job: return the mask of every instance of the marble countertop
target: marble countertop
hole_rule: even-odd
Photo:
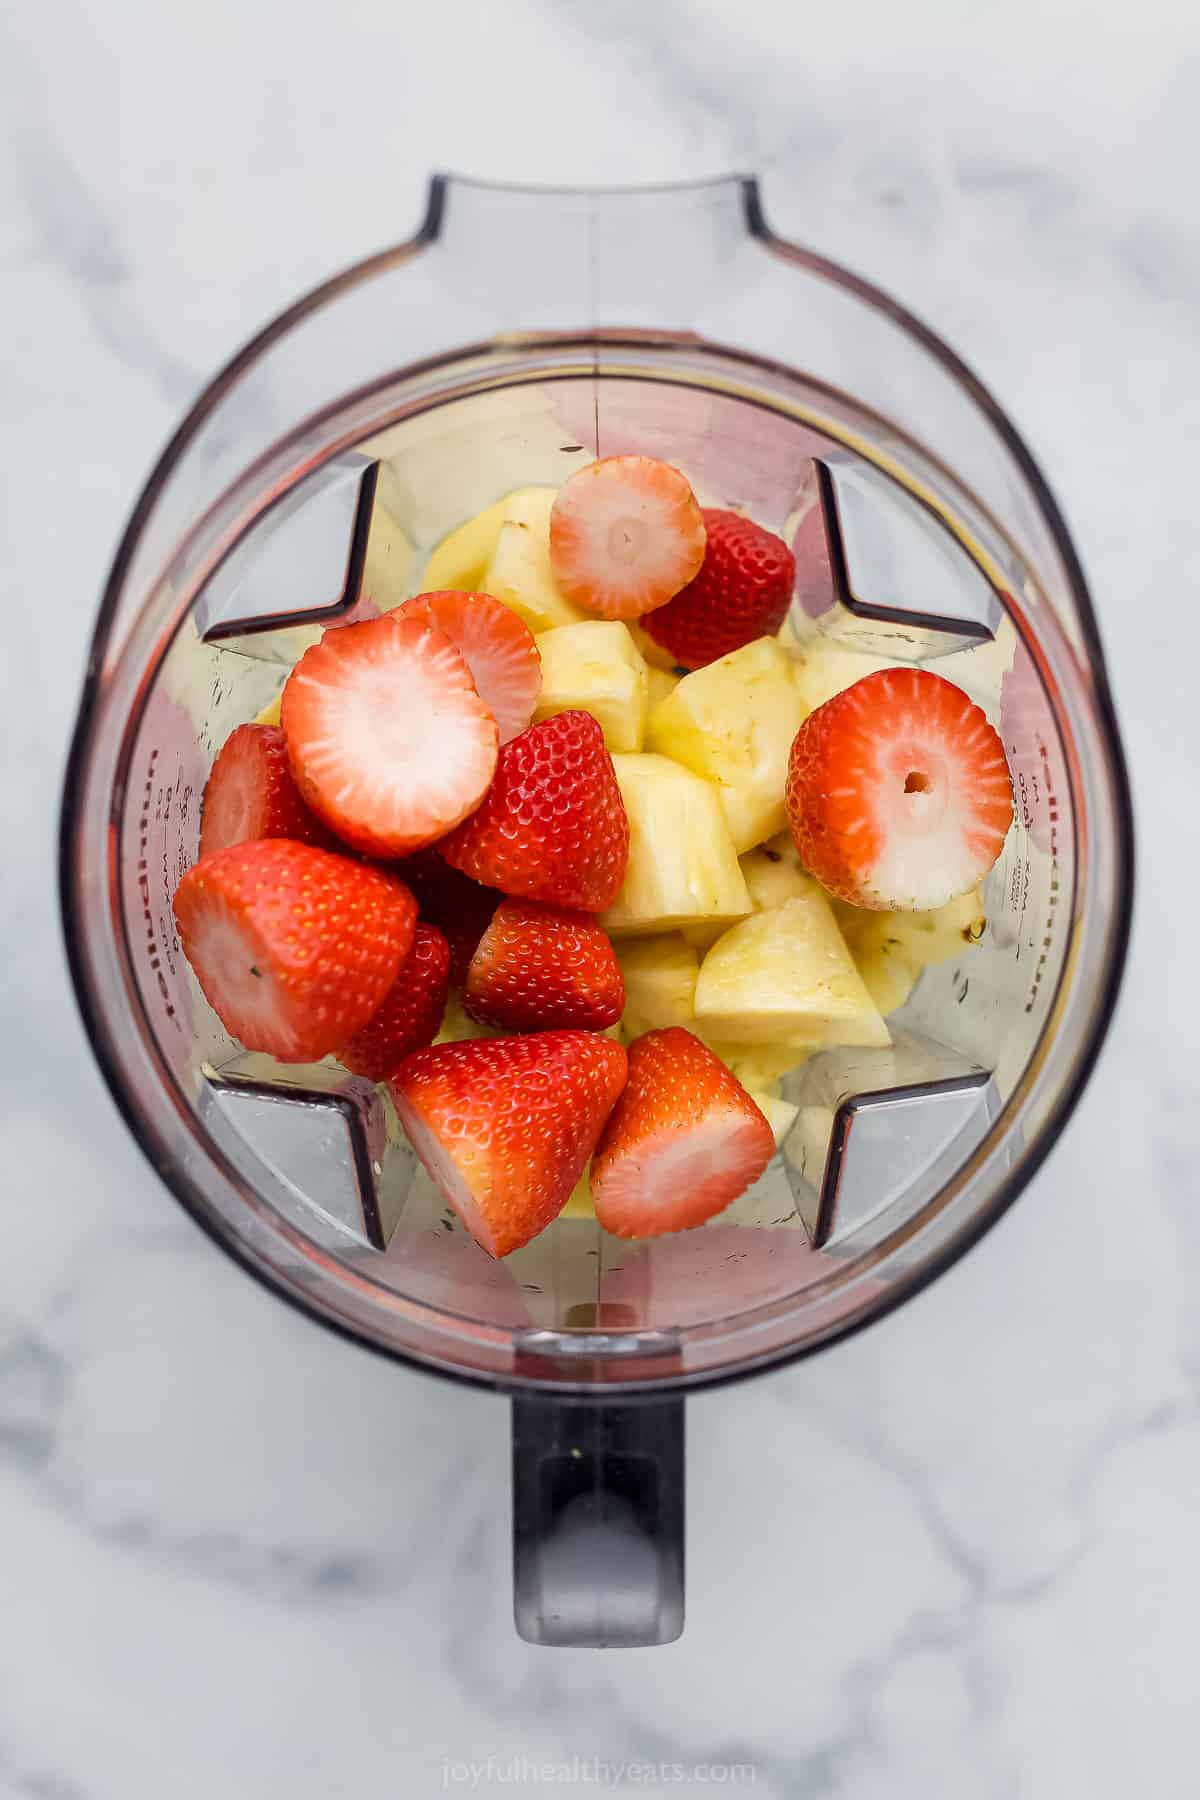
[[[3,1253],[0,1257],[0,1795],[5,1800],[118,1800],[431,1795],[463,1785],[558,1796],[608,1782],[627,1764],[679,1765],[672,1791],[706,1793],[752,1764],[755,1793],[839,1800],[1119,1800],[1194,1794],[1200,1361],[1200,1147],[1196,954],[1196,415],[1200,394],[1200,18],[1171,0],[985,0],[832,8],[678,0],[406,6],[359,0],[312,15],[274,0],[8,4],[0,5],[0,477],[3,729]],[[396,1370],[306,1325],[244,1278],[177,1212],[127,1136],[90,1061],[60,955],[53,888],[56,792],[96,595],[127,508],[154,454],[207,373],[264,318],[327,272],[412,229],[434,166],[543,182],[662,180],[757,168],[774,225],[877,278],[943,330],[1013,411],[1058,490],[1093,582],[1137,789],[1143,870],[1132,962],[1109,1047],[1065,1139],[1019,1205],[963,1263],[897,1316],[815,1362],[690,1403],[689,1628],[673,1648],[608,1655],[538,1651],[516,1641],[510,1620],[507,1412],[502,1401]]]

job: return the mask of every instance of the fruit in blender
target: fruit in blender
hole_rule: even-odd
[[[305,804],[291,771],[284,734],[277,726],[247,724],[237,727],[224,744],[213,765],[203,793],[198,856],[203,857],[222,848],[256,839],[282,837],[331,849],[338,847],[333,835]]]
[[[534,633],[585,620],[589,615],[569,600],[558,584],[551,563],[549,528],[555,489],[530,490],[528,500],[501,528],[482,578],[482,588],[516,612]]]
[[[465,660],[448,638],[419,619],[392,612],[371,621],[330,630],[300,658],[284,689],[281,718],[293,774],[306,801],[344,841],[368,854],[397,857],[440,838],[479,804],[495,772],[498,741],[496,720],[477,692]]]
[[[891,668],[865,677],[813,712],[797,733],[788,768],[786,799],[789,825],[803,863],[826,889],[853,904],[875,910],[929,911],[974,888],[1000,856],[1013,816],[1012,781],[1000,739],[982,711],[957,687],[927,669]]]
[[[694,996],[699,967],[698,952],[676,932],[643,938],[633,938],[619,943],[616,953],[624,978],[625,994],[625,1025],[632,1037],[649,1030],[688,1024],[694,1016]]]
[[[677,673],[657,667],[647,661],[647,712],[651,711],[675,689],[680,678]]]
[[[523,1036],[438,1045],[411,1055],[389,1080],[388,1087],[409,1141],[437,1186],[478,1244],[498,1258],[528,1242],[559,1214],[580,1177],[626,1077],[626,1051],[599,1033],[555,1031]]]
[[[882,1046],[891,1044],[890,1034],[863,983],[825,897],[815,887],[809,893],[797,895],[730,928],[708,952],[701,963],[695,997],[697,1025],[708,1036],[727,1042],[788,1042]]]
[[[796,565],[791,551],[781,538],[741,515],[725,509],[705,508],[702,513],[706,534],[705,556],[697,575],[675,597],[646,617],[645,629],[683,668],[698,670],[762,636],[774,636],[787,615],[792,596]]]
[[[776,1147],[773,1132],[764,1114],[716,1056],[689,1031],[679,1027],[646,1033],[630,1046],[628,1080],[602,1132],[593,1157],[590,1178],[595,1214],[604,1229],[619,1237],[649,1237],[702,1224],[737,1198],[764,1171]]]
[[[551,487],[524,486],[501,498],[445,535],[430,554],[425,571],[425,585],[428,590],[455,589],[474,591],[486,586],[484,575],[503,526],[509,522],[528,522],[539,517],[548,530],[549,511],[558,489]]]
[[[410,950],[383,1002],[350,1041],[337,1050],[338,1059],[350,1072],[376,1082],[384,1081],[409,1054],[432,1043],[439,1030],[445,1010],[449,976],[450,954],[446,938],[434,926],[418,921]]]
[[[613,766],[598,723],[587,713],[573,710],[531,726],[501,749],[494,780],[478,810],[439,845],[450,865],[506,894],[596,913],[613,903],[624,879],[629,851],[629,826]]]
[[[634,752],[642,749],[648,701],[648,671],[626,625],[620,621],[589,620],[583,623],[554,628],[541,634],[536,645],[541,659],[541,686],[533,717],[539,721],[566,710],[586,710],[599,722],[609,752]]]
[[[589,915],[528,901],[506,900],[499,905],[477,948],[469,968],[463,994],[465,1008],[474,1019],[515,1033],[567,1028],[599,1031],[615,1024],[625,1007],[625,990],[621,971],[608,937]]]
[[[781,1147],[796,1121],[800,1109],[795,1105],[768,1091],[748,1089],[751,1098],[763,1114],[771,1128],[777,1148]]]
[[[346,1044],[367,1022],[389,991],[413,942],[418,907],[411,893],[400,880],[346,857],[280,837],[230,846],[202,859],[183,875],[172,902],[183,950],[208,1001],[228,1031],[247,1048],[293,1062],[314,1061]]]
[[[613,763],[629,824],[629,856],[623,886],[599,922],[614,936],[656,934],[684,924],[741,918],[751,907],[716,786],[666,757],[649,754],[616,755]]]
[[[840,926],[866,984],[883,1013],[893,1011],[908,999],[923,968],[952,960],[980,942],[987,923],[981,889],[977,888],[930,912],[882,912],[848,909]]]
[[[787,822],[783,791],[792,745],[806,712],[795,681],[794,665],[774,639],[763,637],[682,678],[671,694],[654,709],[647,722],[647,748],[670,757],[718,785],[734,845],[739,854],[777,834]]]
[[[635,619],[670,600],[698,573],[706,551],[703,515],[686,478],[673,466],[647,456],[623,455],[601,459],[577,470],[559,489],[550,514],[550,560],[559,587],[568,600],[592,616],[607,619]]]
[[[423,593],[403,602],[397,610],[400,615],[420,618],[447,637],[465,660],[477,692],[496,720],[501,746],[530,724],[539,693],[541,672],[538,648],[528,627],[516,614],[489,594],[448,590]]]
[[[778,1081],[802,1065],[820,1046],[813,1041],[740,1043],[733,1043],[708,1035],[695,1020],[689,1028],[702,1037],[709,1047],[748,1090],[756,1091],[770,1088]]]

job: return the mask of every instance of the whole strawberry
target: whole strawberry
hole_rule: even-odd
[[[624,879],[629,849],[629,824],[601,727],[589,713],[573,709],[531,726],[500,749],[494,781],[477,811],[437,846],[449,864],[506,894],[588,912],[600,912],[614,901]]]
[[[625,1005],[623,976],[607,934],[587,915],[526,901],[506,900],[498,907],[479,944],[469,968],[463,996],[467,1012],[478,1021],[516,1033],[560,1028],[603,1030],[619,1020]]]
[[[517,1037],[440,1044],[411,1055],[388,1081],[389,1090],[412,1147],[471,1235],[489,1253],[498,1258],[528,1242],[558,1216],[576,1184],[626,1077],[626,1055],[621,1046],[600,1035],[575,1031],[556,1031]]]
[[[210,1004],[228,1031],[248,1049],[296,1062],[315,1061],[350,1040],[378,1008],[411,948],[417,915],[416,901],[401,881],[351,859],[287,839],[274,838],[230,846],[201,859],[181,879],[172,902],[183,950]]]
[[[203,793],[199,853],[201,857],[232,845],[266,837],[284,837],[330,849],[338,848],[336,838],[308,808],[300,794],[289,765],[285,739],[281,728],[252,723],[237,727],[224,744],[213,765]]]
[[[353,1073],[379,1083],[392,1073],[408,1055],[431,1044],[440,1027],[445,1009],[449,976],[450,952],[446,939],[437,928],[418,921],[411,949],[382,1003],[352,1039],[337,1052],[339,1061]]]
[[[750,520],[725,509],[708,508],[703,511],[707,542],[704,560],[696,577],[666,604],[645,615],[641,622],[653,640],[673,656],[677,664],[689,669],[699,669],[759,637],[777,633],[791,604],[795,570],[793,554],[781,538]]]

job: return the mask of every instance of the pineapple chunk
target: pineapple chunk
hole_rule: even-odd
[[[373,507],[368,533],[362,577],[362,594],[383,613],[399,605],[413,591],[410,584],[415,550],[404,529],[377,499]]]
[[[589,1162],[558,1216],[564,1218],[586,1218],[595,1219],[595,1214],[591,1191]]]
[[[267,726],[280,726],[281,716],[282,688],[276,695],[256,716],[252,723]]]
[[[816,885],[803,866],[789,832],[784,831],[765,844],[743,855],[739,860],[755,911],[767,910],[794,896],[810,892]]]
[[[568,600],[559,589],[551,569],[549,545],[549,519],[556,489],[523,489],[524,500],[510,507],[510,517],[502,524],[483,578],[483,589],[513,609],[535,634],[557,627],[587,621],[588,615]]]
[[[536,518],[540,507],[547,521],[556,491],[553,487],[524,487],[506,495],[447,534],[430,553],[424,576],[424,591],[456,590],[479,591],[503,524],[515,520],[529,521],[531,514]]]
[[[748,1090],[765,1090],[803,1064],[818,1046],[814,1045],[761,1043],[741,1044],[706,1037],[695,1024],[692,1028]]]
[[[951,960],[978,942],[987,923],[981,890],[977,888],[939,908],[924,912],[880,912],[848,907],[841,928],[867,986],[882,1013],[894,1011],[910,997],[922,968]]]
[[[795,1105],[761,1089],[748,1089],[751,1098],[763,1113],[774,1134],[776,1147],[781,1147],[797,1118],[800,1109]]]
[[[896,666],[894,660],[861,651],[849,649],[818,638],[806,640],[801,648],[795,679],[807,712],[811,712],[868,674]]]
[[[783,1042],[799,1040],[811,1043],[888,1046],[891,1037],[858,972],[824,895],[815,887],[733,927],[710,949],[701,966],[695,1000],[697,1022],[706,1033],[729,1042]]]
[[[647,747],[670,757],[720,786],[722,802],[736,849],[741,853],[778,833],[785,825],[785,785],[790,748],[807,711],[796,682],[794,664],[774,638],[761,638],[681,679],[674,691],[653,710],[647,723]]]
[[[609,752],[638,752],[642,747],[648,699],[647,668],[624,622],[593,620],[543,631],[537,645],[541,661],[541,688],[534,723],[566,710],[581,709],[589,711],[601,726]]]
[[[646,663],[665,672],[674,672],[677,667],[673,654],[657,643],[639,622],[634,620],[629,622],[630,631]]]
[[[664,757],[644,754],[618,754],[612,759],[630,825],[630,851],[625,881],[614,905],[597,919],[614,936],[646,935],[701,921],[735,920],[750,912],[750,903],[715,786]]]
[[[664,935],[630,940],[617,947],[617,957],[624,978],[626,1002],[624,1018],[627,1030],[634,1036],[648,1030],[688,1024],[694,1015],[694,994],[699,966],[698,953],[677,934]]]
[[[717,939],[728,927],[728,920],[718,920],[694,924],[685,924],[679,928],[679,934],[687,944],[701,954],[707,951]]]
[[[460,1041],[492,1038],[504,1035],[500,1031],[477,1022],[466,1012],[460,995],[452,992],[448,1000],[441,1027],[433,1042],[438,1045]]]
[[[648,690],[648,708],[653,709],[677,687],[680,678],[672,672],[646,663]]]

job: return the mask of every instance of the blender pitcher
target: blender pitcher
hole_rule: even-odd
[[[964,1252],[1010,1203],[1053,1144],[1084,1083],[1111,1014],[1130,922],[1132,844],[1128,789],[1093,611],[1067,530],[1028,451],[990,396],[933,333],[868,283],[771,234],[752,179],[626,192],[537,191],[436,178],[417,236],[332,279],[273,322],[210,384],[166,449],[133,511],[102,601],[66,780],[60,873],[69,957],[89,1035],[117,1102],[156,1169],[197,1221],[248,1270],[310,1315],[399,1360],[512,1394],[516,1619],[523,1638],[551,1644],[653,1644],[677,1637],[683,1621],[683,1410],[685,1390],[766,1369],[830,1343],[896,1306]],[[176,881],[196,857],[200,795],[217,748],[275,697],[296,657],[331,623],[370,615],[419,590],[426,554],[447,532],[521,484],[557,484],[588,459],[624,452],[654,454],[682,467],[704,504],[741,508],[794,545],[797,572],[788,648],[931,665],[971,693],[999,729],[1014,777],[1015,821],[987,884],[984,939],[956,961],[927,969],[891,1024],[890,1048],[824,1050],[785,1078],[796,1121],[761,1180],[707,1227],[642,1242],[619,1241],[569,1211],[524,1249],[496,1262],[465,1233],[413,1156],[382,1090],[327,1061],[301,1068],[242,1051],[206,1004],[181,954],[170,907]]]

